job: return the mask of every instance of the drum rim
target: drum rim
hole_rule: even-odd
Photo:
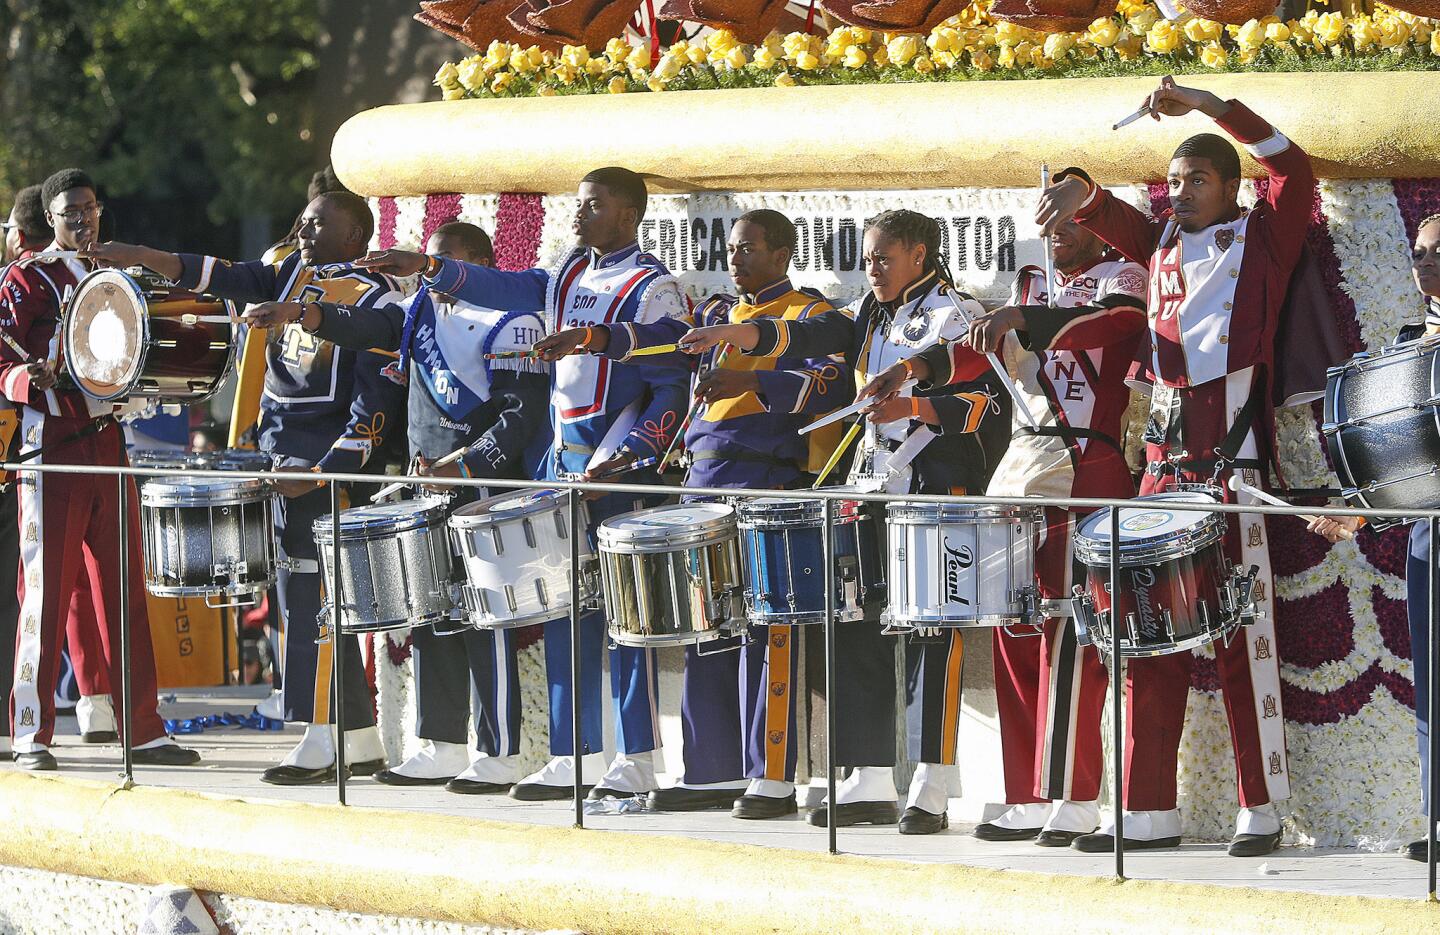
[[[703,501],[698,503],[663,505],[616,515],[601,522],[596,531],[596,538],[601,553],[620,554],[657,554],[722,543],[737,538],[738,532],[735,509],[732,505],[715,501]],[[618,520],[629,520],[641,515],[675,511],[690,506],[716,507],[730,511],[726,514],[709,518],[696,525],[660,527],[650,530],[620,529],[611,524]]]
[[[607,635],[611,640],[620,645],[637,648],[682,646],[693,645],[729,637],[737,637],[741,635],[744,621],[731,617],[711,628],[656,636],[648,636],[638,635],[617,627],[607,618]]]
[[[1186,528],[1164,535],[1135,540],[1129,547],[1122,541],[1119,548],[1119,564],[1123,567],[1153,564],[1157,562],[1194,555],[1224,538],[1229,525],[1224,514],[1204,511],[1204,519],[1199,526]],[[1100,508],[1082,519],[1076,526],[1073,536],[1073,550],[1075,557],[1088,566],[1100,567],[1109,565],[1110,548],[1108,535],[1110,508]],[[1108,534],[1104,540],[1086,534],[1083,530],[1087,526],[1094,528],[1104,523]],[[1161,502],[1170,491],[1136,498],[1133,503]]]
[[[737,498],[730,501],[735,508],[735,518],[738,529],[807,528],[824,523],[824,501],[799,497],[758,498]],[[864,509],[864,500],[837,500],[831,515],[831,525],[849,525],[868,518]],[[801,524],[797,520],[808,521]]]
[[[410,500],[401,501],[397,504],[367,505],[340,512],[339,538],[343,541],[352,540],[380,539],[395,534],[423,529],[437,529],[443,532],[447,521],[448,501],[441,497],[424,496]],[[346,514],[379,509],[400,504],[411,505],[425,504],[411,513],[402,516],[378,518],[366,521],[346,523]],[[331,518],[323,515],[312,522],[312,533],[317,541],[331,542]],[[366,535],[374,531],[379,535]]]
[[[887,521],[900,524],[951,523],[961,520],[972,520],[978,523],[1040,522],[1043,515],[1041,507],[995,504],[932,503],[909,501],[896,501],[887,504]],[[961,515],[947,517],[946,513]]]
[[[221,478],[195,478],[191,475],[177,475],[173,477],[152,478],[143,482],[140,489],[140,498],[142,506],[165,507],[236,505],[266,501],[275,496],[267,481],[248,478],[225,479]]]
[[[489,509],[489,505],[499,501],[525,499],[527,495],[522,491],[510,491],[467,503],[455,509],[451,514],[449,522],[452,528],[462,531],[521,519],[563,507],[565,492],[554,488],[543,488],[530,492],[528,501],[525,505],[498,511]],[[580,509],[585,509],[583,502]]]
[[[128,396],[128,388],[143,370],[149,353],[150,328],[148,315],[139,316],[140,332],[138,336],[137,354],[123,380],[116,384],[123,387],[119,391],[106,395],[101,395],[87,388],[84,381],[76,374],[73,363],[73,355],[68,353],[72,340],[75,312],[80,300],[92,285],[117,280],[116,285],[128,291],[141,307],[145,307],[143,291],[137,281],[124,270],[112,268],[93,270],[80,280],[63,313],[63,346],[68,351],[64,354],[66,371],[79,390],[87,396],[102,401],[111,401]]]
[[[1237,613],[1227,625],[1211,637],[1208,632],[1194,635],[1178,641],[1155,644],[1140,651],[1126,648],[1122,643],[1120,650],[1121,658],[1146,658],[1179,653],[1194,650],[1234,635],[1245,624],[1241,622],[1243,615]],[[1110,646],[1114,641],[1106,637],[1104,647],[1092,629],[1090,637],[1097,649],[1108,656],[1111,651]]]

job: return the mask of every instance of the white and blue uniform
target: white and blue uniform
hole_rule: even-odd
[[[657,259],[633,244],[605,255],[582,247],[571,252],[554,272],[536,269],[510,273],[445,259],[426,286],[464,301],[510,311],[543,313],[550,331],[600,324],[646,323],[690,313],[680,284]],[[553,365],[550,401],[556,439],[537,475],[548,480],[582,472],[619,450],[646,456],[662,454],[678,429],[688,397],[688,375],[685,371],[618,362],[597,356],[579,355],[564,358]],[[640,754],[658,748],[657,679],[652,650],[621,646],[610,651],[612,696],[617,706],[617,746],[620,754]],[[550,743],[552,756],[572,756],[569,620],[545,623],[545,647],[550,705]],[[600,671],[606,637],[604,615],[594,611],[581,617],[581,754],[598,753],[603,749]],[[590,502],[591,532],[604,519],[649,505],[632,496],[609,495]]]

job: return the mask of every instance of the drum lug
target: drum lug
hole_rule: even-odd
[[[1125,620],[1126,628],[1129,635],[1132,647],[1139,645],[1138,622],[1134,614],[1125,614]],[[1118,636],[1116,640],[1117,645],[1112,648],[1116,651],[1120,651]]]
[[[318,611],[316,617],[318,628],[317,638],[314,641],[315,645],[325,645],[331,642],[330,609],[329,605],[324,605]]]
[[[894,619],[888,610],[882,613],[881,620],[882,627],[881,632],[881,636],[902,636],[913,632],[914,628],[908,625],[894,623]]]
[[[1173,616],[1170,608],[1163,608],[1160,613],[1161,619],[1165,627],[1168,638],[1172,644],[1178,642],[1174,626]]]
[[[1077,643],[1082,646],[1094,644],[1090,633],[1096,627],[1096,618],[1091,597],[1086,592],[1083,586],[1077,584],[1072,587],[1071,610],[1071,615],[1075,622],[1077,637]]]

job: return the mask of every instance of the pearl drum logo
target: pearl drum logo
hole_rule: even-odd
[[[946,538],[943,542],[945,579],[945,602],[970,606],[972,602],[965,594],[964,583],[968,573],[974,564],[974,550],[965,543],[954,544]]]

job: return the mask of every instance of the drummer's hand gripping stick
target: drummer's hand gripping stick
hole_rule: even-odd
[[[410,486],[410,482],[397,482],[385,486],[370,498],[372,503],[377,503]],[[458,461],[469,451],[468,447],[461,447],[442,457],[430,465],[431,469],[442,467]]]
[[[1277,506],[1292,506],[1288,502],[1248,483],[1244,482],[1238,474],[1232,474],[1228,482],[1229,488],[1235,492],[1248,494],[1258,500]],[[1342,529],[1339,534],[1342,539],[1350,540],[1354,538],[1354,533],[1347,529]],[[1301,514],[1300,518],[1308,522],[1315,522],[1319,517],[1312,514]]]

